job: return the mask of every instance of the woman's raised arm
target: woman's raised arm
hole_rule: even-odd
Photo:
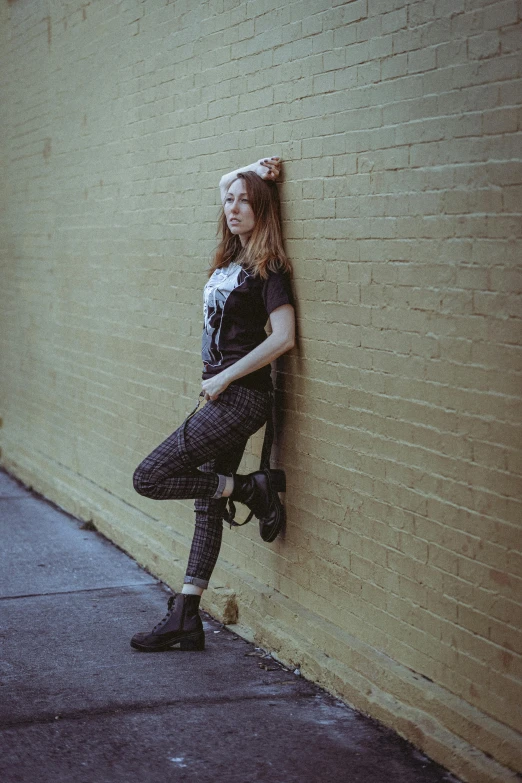
[[[271,156],[273,157],[261,159],[253,163],[224,175],[221,179],[219,184],[222,204],[224,202],[227,191],[231,184],[239,173],[250,171],[257,173],[263,179],[276,180],[280,173],[282,160],[276,156]]]

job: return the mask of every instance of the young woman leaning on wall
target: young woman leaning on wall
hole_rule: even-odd
[[[284,509],[277,493],[285,487],[285,472],[268,468],[245,475],[236,474],[249,437],[266,423],[272,411],[273,392],[270,363],[293,347],[295,338],[295,316],[290,281],[291,267],[283,246],[277,179],[281,168],[280,157],[264,159],[223,176],[220,182],[222,209],[220,220],[221,241],[215,254],[204,291],[203,366],[201,397],[207,401],[142,461],[134,473],[134,487],[140,495],[159,500],[195,498],[196,524],[182,591],[169,599],[167,615],[149,632],[136,633],[130,645],[139,651],[165,651],[178,644],[182,650],[204,650],[204,630],[199,614],[200,597],[208,584],[219,554],[224,518],[230,519],[226,506],[235,500],[247,506],[258,519],[262,540],[272,543],[284,524]],[[269,319],[272,333],[267,337],[265,328]]]

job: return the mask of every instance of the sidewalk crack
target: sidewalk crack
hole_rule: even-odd
[[[139,582],[120,585],[104,586],[71,590],[60,590],[47,592],[13,595],[0,596],[0,601],[16,600],[21,599],[62,595],[68,595],[115,590],[121,591],[130,590],[136,587],[153,587],[163,584],[158,581],[156,582]]]

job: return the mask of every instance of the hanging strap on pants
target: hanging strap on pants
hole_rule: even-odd
[[[265,432],[262,448],[259,470],[270,469],[271,454],[274,440],[275,430],[274,422],[275,416],[275,391],[269,391],[270,401],[270,412],[266,423]],[[231,527],[239,527],[249,523],[253,516],[252,510],[243,522],[239,522],[235,521],[236,509],[235,505],[229,496],[227,499],[228,510],[226,506],[224,507],[223,518]],[[204,397],[204,393],[202,390],[199,395],[198,402],[195,408],[186,418],[183,424],[184,429],[188,421],[198,410]]]
[[[275,430],[274,422],[275,416],[275,392],[270,390],[270,412],[267,420],[261,455],[259,470],[270,469],[270,462]],[[253,516],[252,510],[243,522],[235,521],[236,509],[233,501],[229,496],[228,501],[228,510],[225,505],[223,516],[224,520],[231,526],[229,528],[242,526],[250,522]]]

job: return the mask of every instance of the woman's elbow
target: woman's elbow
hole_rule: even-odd
[[[282,348],[282,353],[286,353],[291,350],[295,347],[295,335],[291,334],[290,334],[285,337],[285,339]]]
[[[293,348],[295,344],[295,340],[291,335],[285,336],[281,335],[276,344],[274,342],[272,360],[276,359],[285,354]]]

